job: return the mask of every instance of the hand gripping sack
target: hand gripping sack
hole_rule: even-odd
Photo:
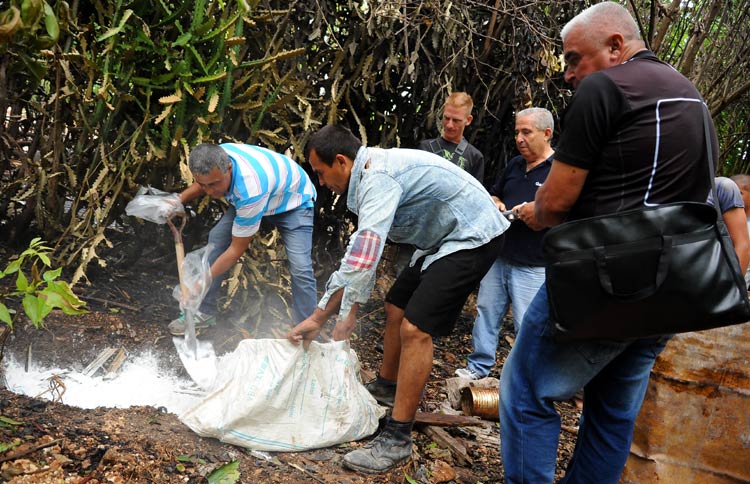
[[[743,276],[725,225],[718,216],[716,208],[704,203],[684,202],[645,208],[570,222],[550,229],[544,239],[544,251],[552,330],[558,340],[611,338],[615,339],[634,338],[700,330],[744,322],[750,320],[750,306]]]

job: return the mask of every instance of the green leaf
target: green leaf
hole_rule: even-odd
[[[211,29],[215,24],[216,20],[213,16],[205,22],[194,29],[195,36],[202,36]]]
[[[208,74],[208,71],[205,63],[202,57],[195,48],[192,44],[188,44],[187,49],[199,63],[200,67],[204,74]]]
[[[240,479],[241,475],[238,469],[239,463],[236,459],[217,468],[208,475],[207,478],[209,484],[234,484]]]
[[[46,243],[41,239],[40,238],[38,242],[34,244],[30,244],[30,247],[35,249],[38,252],[48,252],[52,251],[52,248],[42,244]]]
[[[0,453],[4,453],[17,447],[21,444],[21,440],[20,438],[16,438],[11,442],[6,443],[4,442],[0,443]]]
[[[63,281],[50,281],[47,287],[39,293],[41,296],[51,308],[60,308],[66,314],[74,315],[88,312],[85,308],[85,303],[78,298],[72,291],[67,283]]]
[[[62,270],[61,266],[60,268],[53,270],[49,271],[45,271],[43,275],[43,280],[46,282],[50,282],[54,280],[61,275]]]
[[[242,16],[242,12],[238,12],[233,15],[226,23],[222,25],[218,28],[210,32],[199,40],[203,42],[207,41],[217,36],[223,35],[227,30],[235,24],[237,20]]]
[[[12,318],[10,313],[7,308],[4,304],[0,302],[0,320],[12,328]]]
[[[21,17],[23,22],[26,26],[30,26],[34,25],[37,21],[41,12],[39,6],[38,2],[27,0],[23,0],[21,3]]]
[[[42,326],[43,319],[49,314],[52,309],[52,306],[48,305],[44,298],[36,296],[32,294],[26,294],[22,302],[22,305],[26,314],[37,329]]]
[[[217,72],[217,73],[206,76],[198,77],[193,80],[194,83],[211,82],[217,81],[222,79],[226,77],[227,71]]]
[[[29,287],[28,280],[23,272],[24,271],[18,271],[18,274],[16,280],[16,287],[18,291],[23,293],[27,291]]]
[[[44,253],[39,253],[37,254],[39,258],[43,262],[45,266],[49,267],[51,266],[51,262],[48,256]]]
[[[35,80],[35,81],[39,82],[44,78],[47,71],[47,66],[43,63],[29,56],[23,52],[17,52],[18,57],[19,57],[26,68]]]
[[[37,253],[36,249],[29,247],[31,248],[29,248],[25,250],[21,253],[21,257],[22,259],[28,256],[33,256],[37,255]]]
[[[414,479],[410,476],[404,471],[404,476],[406,480],[409,484],[419,484],[419,482]]]
[[[192,33],[188,32],[181,34],[172,44],[172,47],[185,46],[192,38]]]
[[[4,273],[7,275],[17,272],[20,268],[21,265],[23,261],[23,258],[19,258],[11,262],[7,267]]]
[[[109,29],[101,36],[97,38],[97,41],[102,41],[108,39],[108,38],[118,34],[121,32],[125,24],[129,18],[133,13],[132,9],[127,9],[124,13],[122,18],[119,23],[118,27],[113,27]]]
[[[45,23],[45,27],[50,38],[56,42],[59,37],[59,25],[54,11],[50,5],[45,1],[43,6],[45,18],[44,19]]]
[[[11,425],[23,425],[23,422],[22,422],[0,415],[0,422],[5,423]]]

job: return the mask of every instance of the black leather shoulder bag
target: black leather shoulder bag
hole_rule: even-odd
[[[543,240],[551,328],[558,341],[592,339],[628,339],[701,330],[750,321],[750,304],[743,275],[720,211],[715,181],[707,109],[704,104],[703,114],[714,206],[697,202],[680,202],[648,207],[568,222],[548,230]]]

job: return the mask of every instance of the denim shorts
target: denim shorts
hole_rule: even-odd
[[[477,286],[496,259],[504,243],[504,235],[500,235],[484,245],[473,249],[459,251],[440,258],[428,266],[426,270],[421,270],[425,257],[418,259],[414,265],[406,267],[399,275],[386,296],[386,301],[405,311],[404,317],[421,330],[433,336],[444,336],[449,335],[468,297]]]

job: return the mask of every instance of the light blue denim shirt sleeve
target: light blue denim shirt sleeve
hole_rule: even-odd
[[[358,229],[351,236],[345,255],[338,270],[330,278],[326,285],[326,292],[318,307],[325,307],[331,295],[339,289],[343,288],[344,292],[339,313],[339,318],[345,318],[354,303],[363,303],[367,301],[375,283],[377,267],[381,257],[392,221],[397,208],[401,192],[401,188],[398,183],[386,174],[379,173],[371,176],[358,187]],[[363,266],[356,264],[359,241],[364,234],[377,240],[376,247],[371,262]]]
[[[428,254],[422,266],[422,270],[441,257],[460,250],[476,248],[487,243],[505,231],[510,224],[500,214],[486,190],[473,177],[454,165],[431,153],[416,150],[367,148],[361,147],[354,161],[347,194],[347,207],[358,216],[358,229],[351,237],[340,267],[328,280],[324,295],[318,306],[324,309],[332,294],[340,289],[344,290],[339,315],[342,319],[348,314],[353,304],[366,302],[374,285],[377,267],[387,238],[395,242],[413,244],[419,249],[419,254]],[[367,255],[363,257],[363,247],[367,247]]]

